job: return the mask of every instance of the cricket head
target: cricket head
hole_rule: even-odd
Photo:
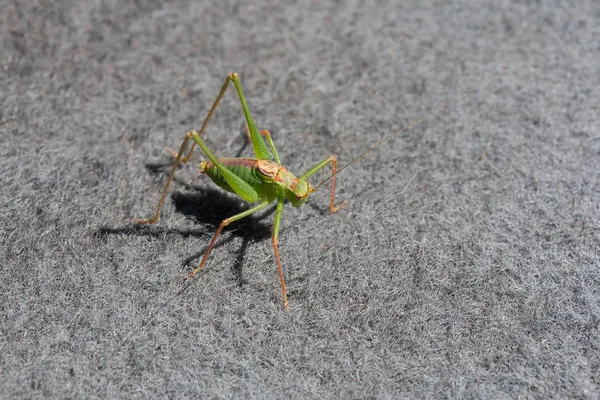
[[[287,197],[291,204],[295,207],[299,207],[307,201],[308,197],[313,190],[312,189],[309,182],[296,178],[296,180],[290,187]]]

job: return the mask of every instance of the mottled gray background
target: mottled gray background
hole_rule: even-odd
[[[0,291],[0,398],[152,398],[156,397],[253,398],[597,398],[600,394],[600,270],[599,266],[600,120],[600,3],[593,1],[406,1],[382,2],[306,0],[294,2],[90,1],[40,1],[3,1],[0,7]],[[238,71],[258,127],[271,130],[284,164],[299,174],[331,153],[343,164],[391,132],[505,66],[508,72],[365,157],[339,175],[338,197],[351,202],[335,216],[327,212],[328,189],[324,187],[301,209],[285,208],[280,248],[288,284],[291,313],[284,313],[270,239],[272,210],[234,225],[222,236],[204,272],[184,286],[181,278],[196,265],[219,221],[247,207],[237,197],[222,192],[196,171],[201,154],[178,172],[158,225],[136,228],[130,219],[153,214],[171,162],[164,148],[179,146],[186,131],[200,125],[228,72]],[[206,134],[206,140],[219,156],[252,155],[244,140],[244,121],[235,92],[228,92]]]

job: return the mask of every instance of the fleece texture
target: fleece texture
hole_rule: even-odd
[[[600,394],[600,90],[600,4],[596,1],[439,0],[381,1],[151,1],[8,1],[0,5],[0,398],[394,398],[598,398]],[[391,140],[342,171],[337,179],[336,199],[350,201],[336,215],[328,212],[330,185],[324,184],[301,209],[285,205],[279,246],[289,292],[290,313],[284,312],[270,237],[274,207],[230,225],[223,233],[201,274],[184,284],[183,277],[198,264],[219,222],[249,206],[197,173],[201,151],[177,171],[157,225],[137,227],[131,218],[153,216],[172,163],[167,147],[178,148],[187,130],[200,127],[228,73],[238,71],[250,109],[260,129],[270,129],[284,165],[298,175],[333,153],[341,166],[399,128],[506,66],[507,72]],[[203,136],[219,157],[252,156],[238,98],[230,87]],[[329,176],[327,168],[312,178],[314,185]]]

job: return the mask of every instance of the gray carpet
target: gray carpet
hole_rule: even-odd
[[[287,7],[280,2],[102,1],[56,2],[14,0],[0,5],[0,275],[0,398],[599,398],[600,394],[600,202],[599,2],[489,0],[381,2],[306,0]],[[185,285],[182,278],[198,263],[220,221],[248,207],[196,172],[202,153],[178,170],[158,225],[138,228],[130,218],[152,216],[172,162],[165,148],[179,146],[187,129],[200,127],[228,72],[237,71],[258,127],[271,130],[284,165],[299,175],[332,153],[342,165],[400,127],[506,66],[504,74],[367,155],[338,176],[337,197],[350,202],[336,215],[328,212],[329,186],[321,187],[304,207],[284,209],[280,247],[289,293],[290,313],[284,312],[271,242],[273,208],[232,225],[223,234],[202,273]],[[245,137],[245,122],[234,90],[228,91],[204,137],[218,156],[253,155]],[[328,176],[325,170],[313,178],[314,184]]]

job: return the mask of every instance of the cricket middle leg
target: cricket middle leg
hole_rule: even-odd
[[[239,220],[256,212],[268,206],[269,202],[265,201],[256,206],[241,213],[235,215],[222,221],[215,233],[198,267],[189,273],[184,279],[187,280],[194,277],[204,266],[212,249],[214,246],[223,228],[235,221]]]

